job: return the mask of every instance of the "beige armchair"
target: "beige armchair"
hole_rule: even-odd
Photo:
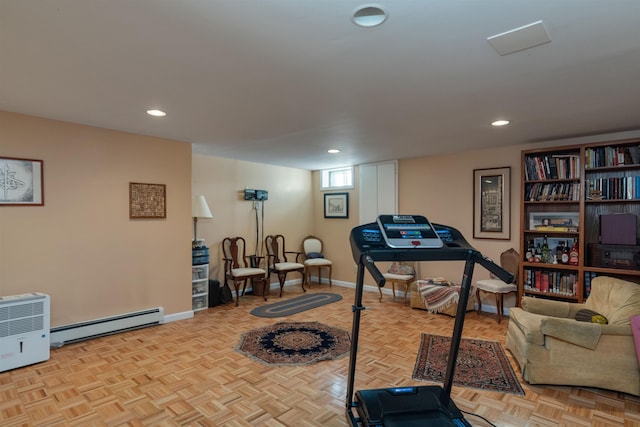
[[[506,343],[507,348],[514,356],[521,369],[523,379],[532,384],[550,384],[595,387],[640,395],[640,370],[630,324],[630,316],[640,314],[640,285],[611,277],[602,276],[593,279],[591,293],[584,304],[571,303],[526,297],[522,297],[522,307],[511,308]],[[606,317],[608,324],[575,321],[576,312],[583,309],[592,310]]]

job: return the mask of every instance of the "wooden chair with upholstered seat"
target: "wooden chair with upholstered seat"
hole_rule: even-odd
[[[480,296],[480,291],[495,294],[496,308],[498,316],[498,323],[502,323],[504,295],[511,293],[516,293],[516,302],[518,298],[517,278],[520,260],[520,256],[516,250],[512,248],[500,254],[500,266],[514,275],[514,283],[506,283],[501,280],[494,278],[476,281],[476,298],[478,306],[477,312],[480,313],[482,306],[482,302]]]
[[[297,261],[302,252],[285,251],[285,239],[283,235],[279,234],[277,235],[268,235],[265,239],[265,244],[267,255],[267,265],[269,277],[273,272],[278,276],[280,287],[280,297],[282,296],[284,284],[288,273],[293,272],[297,272],[301,274],[302,280],[301,284],[303,292],[306,292],[305,285],[306,280],[305,265]],[[295,262],[287,260],[287,253],[291,256],[295,255]]]
[[[263,289],[263,295],[265,302],[267,299],[267,294],[265,289],[267,284],[267,273],[264,269],[251,266],[250,259],[246,254],[246,243],[243,237],[228,237],[223,239],[222,244],[225,278],[225,285],[229,281],[233,283],[236,293],[235,307],[239,305],[239,287],[241,282],[243,284],[242,291],[243,296],[245,293],[247,280],[252,280],[252,286],[261,286]]]
[[[302,247],[305,258],[304,263],[305,269],[306,283],[311,284],[311,275],[313,269],[317,269],[318,275],[318,283],[322,284],[322,268],[327,269],[328,275],[329,286],[332,287],[332,261],[324,257],[323,252],[323,245],[322,240],[315,236],[309,235],[303,239]]]
[[[403,301],[406,305],[410,282],[414,282],[416,274],[414,262],[409,262],[402,261],[398,262],[393,262],[387,272],[383,274],[386,282],[392,284],[392,290],[394,301],[396,297],[395,288],[396,283],[403,286],[404,294]],[[380,293],[379,300],[381,303],[382,299],[382,291],[380,287],[378,287],[379,293]]]

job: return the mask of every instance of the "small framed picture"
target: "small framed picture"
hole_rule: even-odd
[[[473,233],[473,237],[477,239],[485,239],[510,240],[510,167],[501,167],[503,168],[483,169],[474,169],[474,201],[473,218],[474,222]]]
[[[324,218],[348,218],[348,193],[331,193],[327,194],[324,194]]]
[[[129,185],[129,207],[131,219],[145,219],[166,218],[166,185],[162,184],[157,184],[135,183],[131,182]]]
[[[44,206],[43,177],[43,161],[39,160],[15,158],[4,157],[0,157],[0,205],[19,206]]]

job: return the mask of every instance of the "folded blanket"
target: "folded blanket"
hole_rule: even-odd
[[[461,286],[456,285],[441,278],[436,278],[432,279],[417,280],[417,288],[421,295],[427,310],[433,313],[439,313],[445,310],[450,306],[458,303]]]

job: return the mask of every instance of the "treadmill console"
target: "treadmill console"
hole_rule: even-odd
[[[384,239],[388,246],[394,248],[409,248],[413,247],[430,248],[441,248],[444,244],[427,218],[420,215],[380,215],[377,219],[377,223]]]

